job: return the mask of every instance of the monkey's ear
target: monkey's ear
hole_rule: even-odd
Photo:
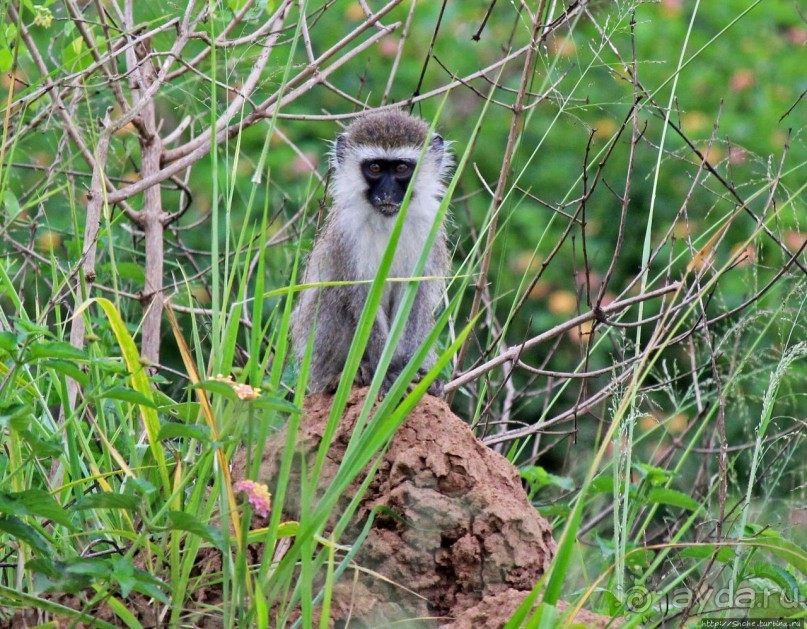
[[[344,160],[347,149],[347,141],[346,134],[344,133],[338,135],[334,144],[332,154],[333,165],[336,166],[340,165]]]
[[[445,151],[445,143],[441,135],[434,133],[430,142],[429,150],[434,151],[438,156],[442,157]]]
[[[428,150],[436,157],[441,170],[441,174],[444,174],[444,170],[450,167],[452,160],[448,145],[441,135],[434,133],[430,142]]]

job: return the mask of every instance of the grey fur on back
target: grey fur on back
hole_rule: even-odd
[[[361,161],[367,159],[417,159],[424,155],[417,175],[410,185],[412,192],[403,228],[389,276],[393,278],[411,277],[445,192],[444,180],[452,162],[441,137],[433,135],[424,154],[423,147],[428,135],[428,124],[398,110],[366,114],[349,126],[336,142],[332,157],[334,169],[332,180],[333,204],[324,225],[316,238],[303,275],[303,283],[338,281],[369,280],[374,278],[397,216],[383,216],[365,199],[366,185],[361,170]],[[309,377],[309,389],[313,392],[331,391],[336,388],[369,290],[369,283],[303,290],[292,317],[292,338],[297,359],[302,360],[313,329],[313,356]],[[445,289],[443,280],[430,280],[421,282],[403,334],[396,348],[385,382],[386,390],[434,325],[434,313]],[[387,282],[356,380],[356,384],[365,385],[372,379],[396,312],[407,286],[407,282]],[[440,277],[448,276],[449,262],[445,232],[441,228],[422,275]],[[434,364],[431,356],[421,368],[427,369]]]

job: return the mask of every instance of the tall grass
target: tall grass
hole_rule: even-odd
[[[81,270],[85,228],[85,158],[62,120],[36,139],[40,111],[56,111],[60,87],[39,96],[36,81],[10,83],[4,100],[0,184],[4,259],[0,265],[0,432],[0,623],[21,609],[97,626],[142,626],[144,600],[167,627],[196,623],[211,615],[227,627],[328,626],[335,584],[347,579],[376,515],[357,523],[359,503],[388,444],[433,380],[481,370],[478,377],[450,386],[454,409],[523,471],[535,508],[552,520],[559,549],[549,570],[508,623],[509,627],[569,625],[582,607],[624,619],[626,626],[657,625],[707,613],[729,618],[733,610],[685,593],[751,588],[760,614],[804,615],[803,603],[787,608],[787,598],[804,599],[807,556],[795,525],[803,495],[805,344],[803,253],[789,256],[778,246],[790,232],[802,235],[806,160],[802,127],[735,181],[729,164],[707,159],[724,140],[720,106],[707,110],[713,133],[694,142],[678,119],[694,74],[761,11],[760,2],[735,2],[722,9],[696,4],[663,59],[640,56],[658,17],[638,2],[580,9],[544,38],[519,111],[520,57],[473,81],[472,101],[460,85],[427,103],[423,114],[456,146],[456,169],[391,331],[381,363],[388,366],[419,286],[431,243],[446,224],[454,244],[453,272],[436,326],[384,399],[376,404],[384,372],[376,373],[337,475],[323,493],[320,472],[349,395],[404,226],[404,208],[367,298],[319,451],[298,488],[291,483],[312,350],[295,366],[288,343],[290,318],[300,279],[328,181],[324,169],[289,182],[288,156],[322,153],[334,127],[316,119],[296,123],[288,117],[320,112],[314,85],[300,107],[296,98],[322,21],[323,43],[345,36],[341,13],[300,3],[310,22],[292,12],[267,78],[279,108],[239,136],[210,139],[209,155],[195,163],[201,174],[163,192],[166,207],[194,191],[194,203],[211,206],[166,231],[168,295],[160,365],[140,356],[144,299],[142,234],[117,204],[101,203],[96,281]],[[242,3],[231,3],[205,23],[203,80],[173,83],[165,100],[206,129],[216,128],[233,92],[221,88],[254,62],[259,50],[211,46]],[[458,74],[473,72],[439,46],[470,9],[456,6],[438,31],[432,8],[413,5],[391,9],[382,22],[411,16],[398,83],[410,82],[420,38],[435,36],[437,58],[456,64]],[[251,531],[252,510],[234,489],[229,466],[238,451],[246,452],[248,477],[276,486],[267,526]],[[528,44],[529,14],[498,6],[487,25],[493,52]],[[67,102],[97,157],[102,136],[92,124],[112,98],[82,85]],[[86,50],[54,59],[46,77],[25,54],[14,67],[21,78],[60,79],[62,87],[97,60]],[[114,134],[108,176],[133,182],[140,174],[127,172],[143,155],[124,133]],[[6,19],[0,51],[27,51],[21,24],[42,41],[24,2],[16,20]],[[329,111],[358,107],[356,74],[331,76]],[[277,479],[258,478],[263,446],[286,432]],[[20,163],[37,149],[51,162],[34,178]],[[542,333],[547,337],[493,367],[485,364]],[[438,362],[416,386],[408,387],[423,360],[434,350]],[[291,491],[300,492],[300,518],[293,523],[283,509]],[[86,344],[71,345],[71,325],[80,316],[87,324]],[[607,304],[668,288],[613,313]],[[81,50],[78,22],[57,38]],[[341,514],[334,511],[349,485],[361,487]],[[565,9],[550,2],[543,24],[563,19]],[[501,169],[509,129],[513,128],[512,165]],[[234,121],[252,124],[246,99]],[[142,24],[159,28],[169,18],[151,14]],[[235,382],[261,394],[239,397]],[[355,71],[362,49],[344,62]],[[571,307],[552,306],[571,293]],[[591,313],[573,328],[563,322]],[[577,43],[571,56],[560,39]]]

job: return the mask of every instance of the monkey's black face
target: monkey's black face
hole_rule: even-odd
[[[374,159],[364,161],[361,165],[362,173],[368,185],[366,195],[369,202],[380,212],[386,216],[391,216],[399,211],[415,168],[415,161],[399,159],[400,160]]]

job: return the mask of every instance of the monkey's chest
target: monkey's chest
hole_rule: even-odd
[[[356,247],[355,271],[359,280],[370,280],[375,278],[379,270],[381,262],[385,253],[389,238],[388,234],[377,238],[357,238]],[[414,243],[404,235],[400,238],[387,278],[404,278],[411,277],[417,262],[422,244],[421,242]]]

